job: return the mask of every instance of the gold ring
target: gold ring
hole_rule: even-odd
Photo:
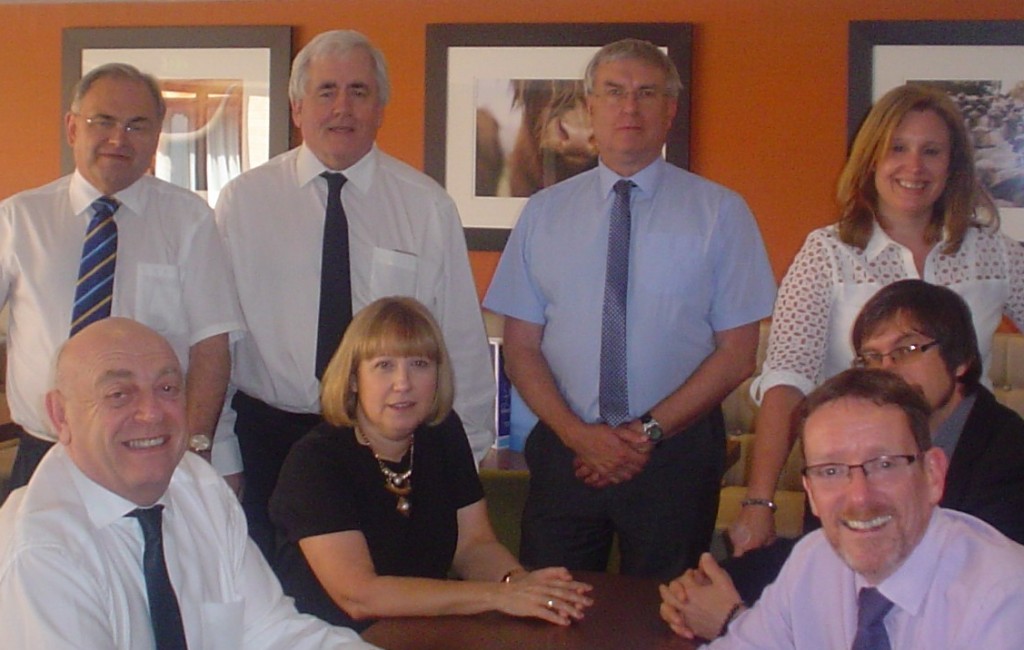
[[[553,599],[549,599],[546,604],[547,608],[553,610],[555,607],[555,603]]]

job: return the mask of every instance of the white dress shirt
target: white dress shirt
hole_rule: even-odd
[[[190,346],[223,332],[238,335],[244,328],[231,275],[209,206],[196,194],[147,175],[114,196],[121,204],[114,217],[118,227],[118,248],[111,315],[131,318],[151,327],[169,341],[184,369],[188,367]],[[41,187],[14,195],[0,205],[0,306],[9,302],[10,316],[7,394],[13,420],[35,437],[55,441],[46,416],[44,398],[51,385],[55,354],[69,335],[72,307],[86,228],[92,216],[91,203],[102,195],[77,172]],[[232,422],[218,424],[214,452],[217,469],[225,474],[241,471],[241,462]]]
[[[217,219],[237,281],[240,300],[249,332],[235,350],[232,382],[238,389],[277,408],[296,413],[319,413],[319,383],[314,372],[319,302],[320,271],[327,192],[327,181],[319,177],[325,166],[304,145],[283,154],[233,180],[223,190],[216,205]],[[439,322],[451,357],[456,381],[455,409],[462,418],[477,462],[493,442],[495,386],[481,313],[469,264],[463,231],[454,202],[435,181],[375,148],[343,173],[348,178],[341,195],[349,226],[352,299],[354,313],[378,298],[394,295],[412,296],[425,304]]]
[[[142,564],[145,543],[137,520],[124,516],[137,506],[93,482],[77,468],[59,443],[44,457],[28,486],[14,492],[0,510],[0,634],[7,648],[59,650],[66,648],[136,650],[152,650],[154,644]],[[167,569],[178,599],[189,648],[208,650],[307,650],[333,648],[357,650],[372,648],[349,629],[332,627],[315,617],[299,614],[255,545],[248,539],[244,515],[234,494],[206,462],[187,452],[160,502],[164,507],[163,537]]]

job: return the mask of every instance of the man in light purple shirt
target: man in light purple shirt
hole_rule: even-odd
[[[881,620],[891,648],[1018,648],[1024,631],[1024,548],[975,517],[936,507],[942,496],[948,462],[942,450],[932,446],[928,423],[929,407],[922,396],[897,376],[880,370],[853,369],[836,376],[809,395],[798,414],[797,427],[805,452],[804,484],[814,513],[821,518],[823,528],[805,537],[794,550],[778,578],[751,610],[738,603],[723,627],[724,635],[707,647],[718,650],[750,648],[849,649],[858,635],[858,598],[861,590],[873,588],[893,604]],[[708,584],[728,578],[709,560],[691,577]],[[686,597],[685,590],[669,588],[681,608]]]

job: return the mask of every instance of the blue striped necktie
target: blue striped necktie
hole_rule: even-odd
[[[614,186],[615,197],[610,217],[602,325],[599,395],[599,409],[602,420],[613,427],[629,420],[626,337],[631,215],[630,210],[630,194],[634,182],[620,179]]]
[[[93,202],[91,206],[94,214],[88,225],[84,242],[72,313],[70,336],[91,323],[110,316],[112,300],[117,244],[117,226],[113,216],[120,205],[115,199],[104,196]]]
[[[148,508],[138,508],[130,512],[126,516],[135,518],[139,521],[144,537],[143,569],[156,650],[188,650],[177,598],[168,574],[163,547],[162,522],[162,504]]]

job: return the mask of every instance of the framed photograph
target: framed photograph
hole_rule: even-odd
[[[168,108],[152,170],[155,176],[200,193],[214,206],[220,189],[232,178],[289,148],[290,121],[287,88],[291,56],[291,28],[287,26],[223,27],[68,28],[63,31],[62,64],[62,111],[70,106],[74,86],[86,72],[106,63],[124,62],[158,78]],[[67,174],[75,168],[72,153],[65,141],[62,146],[62,171]]]
[[[1011,237],[1024,242],[1024,21],[871,21],[851,23],[849,31],[849,76],[848,131],[850,143],[873,103],[891,88],[910,82],[934,85],[948,92],[964,114],[965,123],[974,145],[976,169],[1000,210],[1002,228]]]
[[[683,85],[677,114],[666,144],[666,160],[688,168],[692,25],[686,24],[433,24],[427,26],[425,140],[425,171],[446,188],[458,205],[470,250],[502,250],[526,198],[536,191],[598,164],[584,100],[582,80],[587,62],[602,45],[625,38],[645,39],[662,48],[677,66]]]

